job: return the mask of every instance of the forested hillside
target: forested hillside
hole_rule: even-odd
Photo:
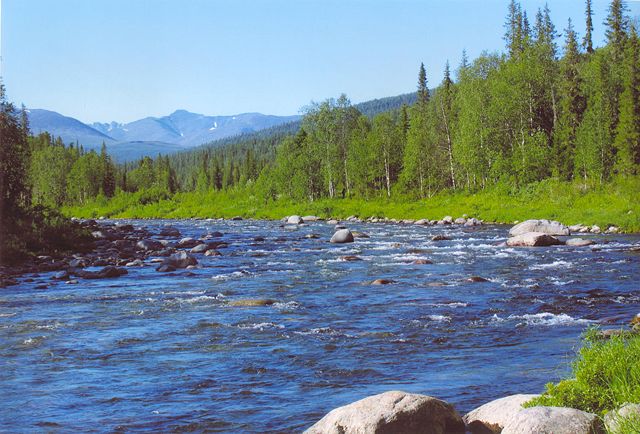
[[[176,192],[234,191],[257,198],[263,203],[286,199],[312,201],[323,199],[426,198],[445,192],[475,192],[506,185],[514,191],[544,180],[578,183],[585,192],[620,177],[635,177],[640,169],[640,43],[635,25],[629,20],[623,0],[612,0],[605,22],[607,43],[595,48],[592,39],[593,23],[590,0],[585,1],[586,34],[577,35],[570,20],[560,32],[553,23],[548,6],[529,16],[515,0],[509,4],[504,32],[505,53],[485,53],[472,61],[464,55],[457,66],[443,65],[444,80],[429,90],[429,71],[419,67],[417,93],[403,96],[406,106],[383,98],[359,107],[352,105],[346,95],[308,106],[301,124],[294,123],[212,144],[188,152],[112,167],[107,156],[70,149],[51,151],[51,138],[35,138],[31,180],[37,201],[53,204],[86,204],[93,198],[140,191],[136,199],[146,202],[168,198]],[[45,152],[69,155],[63,164],[38,167],[38,161],[54,161]],[[49,186],[38,177],[58,179]]]

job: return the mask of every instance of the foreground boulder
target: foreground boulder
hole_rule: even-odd
[[[181,251],[173,254],[166,258],[163,264],[165,265],[169,265],[176,268],[185,268],[191,265],[195,265],[198,263],[195,257],[185,251]]]
[[[384,393],[368,397],[345,406],[334,409],[306,431],[305,434],[426,434],[465,433],[464,423],[459,415],[452,406],[445,402],[429,396],[396,391],[390,391]]]
[[[336,231],[330,240],[331,243],[349,243],[354,242],[354,237],[352,233],[349,229],[341,229],[337,231]]]
[[[522,404],[538,396],[531,394],[518,394],[498,399],[485,404],[473,410],[465,415],[463,419],[466,424],[469,431],[474,434],[483,434],[500,433],[506,424],[518,413],[523,410]]]
[[[549,235],[566,236],[571,235],[568,227],[556,221],[544,220],[527,220],[512,227],[509,232],[510,236],[522,235],[523,234],[533,232],[541,233]]]
[[[501,434],[597,434],[604,433],[602,422],[596,414],[588,413],[576,409],[561,407],[549,407],[542,406],[528,408],[519,412],[505,424]]]
[[[640,404],[626,404],[619,409],[607,413],[604,418],[604,422],[606,429],[610,432],[617,432],[622,431],[621,427],[627,420],[640,423]]]
[[[560,240],[550,235],[544,233],[538,232],[529,232],[523,234],[517,235],[512,237],[507,240],[506,244],[513,247],[518,246],[533,247],[546,246],[559,245],[563,244]]]

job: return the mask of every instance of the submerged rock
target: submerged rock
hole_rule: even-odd
[[[176,268],[173,266],[169,264],[163,264],[156,268],[156,271],[161,272],[171,272],[176,271]]]
[[[408,393],[400,391],[391,391],[365,398],[345,406],[334,409],[307,430],[304,434],[446,434],[463,434],[466,428],[460,416],[450,404],[430,396]]]
[[[465,279],[469,282],[474,283],[489,282],[489,280],[485,278],[478,276],[472,276],[467,279]]]
[[[396,282],[390,279],[377,279],[373,281],[372,280],[371,285],[383,285],[392,284]]]
[[[450,238],[446,236],[441,234],[437,234],[437,235],[432,236],[431,240],[434,241],[443,241],[450,240]]]
[[[538,232],[530,232],[514,236],[508,239],[506,243],[507,246],[518,247],[524,246],[526,247],[559,245],[563,244],[560,240],[550,235],[544,233]]]
[[[230,306],[239,307],[250,307],[269,306],[274,305],[275,301],[271,299],[243,299],[239,300],[234,300],[228,303]]]
[[[347,256],[342,256],[341,255],[340,260],[347,261],[359,261],[363,260],[359,257],[354,255],[345,255]]]
[[[531,394],[518,394],[498,399],[485,404],[477,408],[466,414],[463,418],[468,430],[473,434],[479,434],[500,433],[506,424],[519,412],[524,409],[521,405],[538,396]]]
[[[75,274],[83,278],[90,279],[113,278],[128,274],[128,272],[126,269],[113,266],[105,266],[102,270],[96,271],[86,271],[84,270],[76,271]]]
[[[432,264],[434,263],[430,260],[426,259],[417,259],[412,262],[412,264],[419,265],[427,265]]]
[[[542,219],[535,219],[531,220],[527,220],[517,224],[510,229],[509,235],[512,236],[522,235],[528,233],[541,233],[549,235],[553,235],[566,236],[570,235],[569,228],[559,222]]]
[[[561,407],[551,407],[540,406],[529,408],[522,410],[513,416],[505,425],[501,434],[597,434],[604,433],[602,422],[596,414],[588,413],[576,409]]]
[[[336,231],[329,241],[332,243],[349,243],[354,242],[354,238],[353,235],[349,229],[341,229],[337,231]]]

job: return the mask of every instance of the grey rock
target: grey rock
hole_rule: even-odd
[[[466,424],[469,431],[474,434],[486,434],[493,433],[497,434],[501,432],[507,422],[523,409],[522,404],[538,396],[531,394],[518,394],[498,399],[487,403],[473,410],[465,415],[463,419]]]
[[[176,268],[185,268],[191,265],[196,265],[198,262],[195,257],[188,253],[184,251],[180,251],[171,255],[163,262]]]
[[[137,242],[136,247],[141,250],[160,250],[164,247],[162,243],[156,240],[150,239],[146,239]]]
[[[331,243],[349,243],[354,242],[354,238],[353,235],[349,229],[342,229],[337,231],[336,231],[330,240]]]
[[[415,225],[420,225],[425,226],[430,224],[428,223],[430,223],[428,219],[420,219],[414,222]]]
[[[463,225],[466,224],[467,220],[466,218],[461,217],[456,219],[455,219],[454,223],[459,225]]]
[[[315,222],[320,220],[320,218],[316,216],[310,215],[308,216],[303,216],[302,218],[303,222]]]
[[[209,248],[207,244],[202,243],[197,245],[190,250],[191,253],[202,253],[206,252]]]
[[[570,246],[577,247],[581,247],[588,246],[594,244],[593,240],[588,240],[580,238],[570,238],[565,241],[565,245]]]
[[[607,413],[604,418],[604,423],[607,430],[614,433],[619,432],[621,423],[628,421],[637,424],[636,426],[640,429],[640,404],[633,403],[629,403],[616,410]]]
[[[303,218],[298,215],[293,215],[287,218],[287,224],[294,225],[298,225],[304,223]]]
[[[448,434],[465,433],[464,423],[459,415],[451,405],[443,401],[426,395],[412,394],[400,391],[391,391],[365,398],[348,405],[334,409],[306,431],[305,434]]]
[[[597,415],[570,408],[560,407],[550,407],[540,406],[525,409],[519,412],[510,419],[505,425],[501,434],[597,434],[604,433],[602,423]]]
[[[171,272],[176,271],[176,268],[173,266],[169,264],[163,264],[156,268],[156,271],[161,272]]]
[[[545,233],[537,232],[529,232],[527,233],[521,234],[514,236],[510,238],[506,241],[507,246],[518,247],[533,247],[546,246],[559,245],[563,244],[561,241],[554,237]]]
[[[509,234],[511,236],[521,235],[526,233],[535,232],[551,235],[555,235],[566,236],[570,235],[569,228],[559,222],[541,219],[532,219],[517,224],[510,229]]]
[[[179,248],[192,248],[199,244],[201,244],[201,241],[195,239],[190,237],[185,237],[187,238],[182,238],[177,244],[178,249]]]

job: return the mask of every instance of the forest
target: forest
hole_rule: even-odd
[[[505,52],[483,54],[471,61],[464,52],[457,67],[444,64],[444,79],[434,87],[429,87],[429,73],[421,63],[419,68],[416,94],[400,96],[403,103],[399,108],[395,99],[379,99],[366,106],[353,105],[345,94],[305,107],[302,121],[167,156],[146,157],[137,162],[115,165],[103,147],[101,153],[83,151],[81,144],[67,144],[46,134],[26,138],[25,183],[32,204],[65,210],[76,215],[93,215],[98,205],[111,202],[136,206],[175,200],[191,192],[226,198],[253,198],[253,206],[268,207],[280,201],[306,203],[323,200],[418,201],[444,195],[477,194],[497,188],[515,194],[539,182],[569,183],[584,192],[636,179],[640,170],[640,39],[623,0],[611,0],[605,20],[606,45],[594,47],[592,0],[586,0],[584,15],[586,34],[578,35],[569,19],[561,33],[554,25],[547,5],[530,17],[516,0],[509,2],[504,28]],[[115,214],[127,216],[122,205]]]

